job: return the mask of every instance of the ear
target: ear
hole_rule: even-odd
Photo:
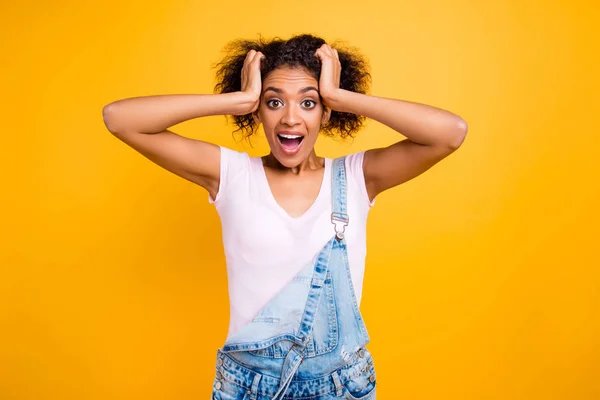
[[[255,123],[255,124],[259,125],[261,122],[261,120],[259,115],[259,111],[258,109],[253,112],[252,111],[252,116]]]
[[[328,107],[324,107],[321,124],[322,125],[326,124],[329,120],[331,115],[332,110]]]

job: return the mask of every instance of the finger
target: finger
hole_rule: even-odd
[[[330,54],[326,43],[325,43],[316,51],[322,53],[320,54],[328,55]]]
[[[327,45],[327,50],[329,55],[333,58],[335,57],[334,53],[334,49],[329,45]]]
[[[338,62],[338,63],[340,62],[339,57],[338,51],[335,49],[333,49],[333,56],[334,60]]]
[[[316,55],[321,59],[319,60],[323,61],[328,58],[331,58],[331,55],[327,53],[327,51],[322,48],[321,48],[317,50]]]
[[[261,58],[263,57],[260,52],[257,52],[256,54],[249,65],[247,67],[249,71],[254,71],[252,72],[259,71],[260,71],[261,67]]]
[[[244,61],[244,66],[245,66],[251,63],[255,56],[256,55],[256,51],[252,49],[248,52]]]
[[[260,61],[265,57],[263,53],[259,52],[256,52],[255,56],[252,61],[252,62],[256,62],[256,63],[260,64]]]

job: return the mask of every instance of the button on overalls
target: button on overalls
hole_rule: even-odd
[[[344,232],[349,220],[346,210],[346,188],[345,157],[334,159],[332,173],[332,220],[335,234],[322,249],[252,320],[229,338],[217,354],[216,376],[213,387],[213,400],[260,400],[301,399],[305,400],[356,399],[375,400],[375,374],[372,357],[365,347],[369,342],[369,336],[359,310],[352,284]]]

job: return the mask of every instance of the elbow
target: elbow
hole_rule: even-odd
[[[468,126],[466,122],[460,117],[455,128],[452,132],[448,141],[448,145],[452,151],[457,150],[461,146],[465,139],[468,131]]]
[[[104,106],[102,110],[103,120],[106,127],[109,131],[114,134],[119,131],[118,120],[117,106],[115,103],[111,103]]]

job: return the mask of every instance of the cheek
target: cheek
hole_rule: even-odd
[[[262,124],[264,129],[266,133],[268,133],[271,127],[275,124],[274,121],[276,121],[272,113],[266,112],[260,112],[259,115],[260,119],[260,123]]]
[[[315,130],[319,131],[322,124],[322,119],[323,115],[322,112],[315,112],[314,115],[311,116],[310,123],[311,127]]]

